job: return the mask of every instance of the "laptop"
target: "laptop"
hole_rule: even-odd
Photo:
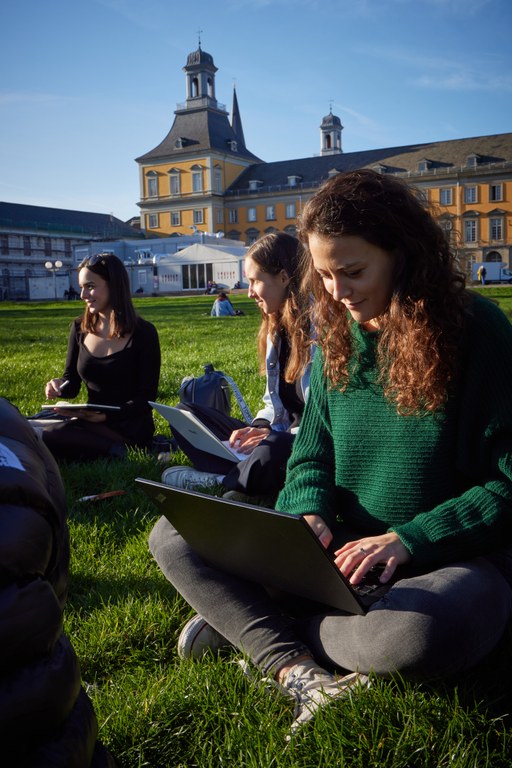
[[[164,484],[138,477],[136,481],[164,515],[196,552],[212,565],[240,577],[354,614],[364,615],[371,604],[381,597],[389,588],[389,584],[383,585],[378,581],[378,571],[371,574],[363,583],[356,586],[351,585],[335,565],[333,553],[324,548],[306,521],[302,517],[196,492],[173,488]],[[347,528],[347,542],[355,537]],[[341,546],[338,536],[336,545]]]
[[[234,463],[248,458],[248,454],[238,452],[229,446],[228,441],[222,441],[215,435],[192,413],[188,411],[154,402],[148,401],[150,405],[166,419],[173,431],[173,428],[197,449],[211,454]]]

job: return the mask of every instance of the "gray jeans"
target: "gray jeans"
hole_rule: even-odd
[[[512,587],[503,574],[503,568],[512,566],[507,556],[499,568],[484,557],[447,566],[426,574],[400,580],[363,616],[349,615],[298,599],[283,599],[272,596],[260,585],[246,581],[211,567],[194,552],[163,516],[152,529],[149,540],[150,550],[164,574],[195,611],[222,635],[243,652],[266,674],[275,671],[298,655],[310,653],[321,665],[349,671],[374,672],[380,675],[399,673],[410,680],[422,681],[433,680],[460,673],[474,666],[491,652],[501,639],[512,616]]]

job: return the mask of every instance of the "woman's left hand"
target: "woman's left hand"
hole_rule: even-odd
[[[384,563],[385,567],[380,577],[381,583],[387,583],[398,566],[410,562],[411,555],[395,532],[391,532],[379,536],[367,537],[354,541],[349,542],[335,552],[335,563],[344,575],[349,579],[352,584],[358,584],[366,573],[375,565]]]

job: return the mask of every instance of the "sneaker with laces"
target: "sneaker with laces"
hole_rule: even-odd
[[[296,702],[294,718],[291,728],[291,736],[295,735],[302,727],[306,723],[312,720],[318,710],[337,699],[351,697],[352,693],[369,687],[369,678],[365,675],[355,672],[340,678],[336,677],[317,665],[314,660],[300,662],[292,667],[279,687],[287,694],[293,697]]]
[[[161,475],[161,481],[165,484],[177,488],[189,490],[212,489],[216,488],[222,484],[223,476],[212,473],[202,472],[186,466],[179,466],[166,468]]]
[[[200,659],[208,653],[215,655],[219,655],[221,651],[232,647],[231,643],[209,625],[199,614],[190,619],[183,628],[178,639],[177,651],[180,658],[185,659],[191,658],[196,659]]]

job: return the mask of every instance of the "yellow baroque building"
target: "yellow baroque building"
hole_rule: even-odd
[[[512,251],[512,133],[345,153],[342,148],[342,123],[332,112],[322,119],[320,127],[320,153],[312,157],[267,163],[247,150],[235,89],[230,120],[225,106],[217,101],[215,93],[215,66],[211,55],[203,51],[200,46],[189,55],[184,70],[186,78],[186,103],[178,104],[171,130],[158,146],[139,157],[141,227],[151,236],[187,235],[193,232],[220,233],[249,245],[264,234],[277,231],[296,232],[296,221],[303,205],[322,183],[335,174],[363,167],[402,177],[433,205],[441,225],[449,236],[463,268],[470,277],[476,263],[499,262],[510,268]]]

